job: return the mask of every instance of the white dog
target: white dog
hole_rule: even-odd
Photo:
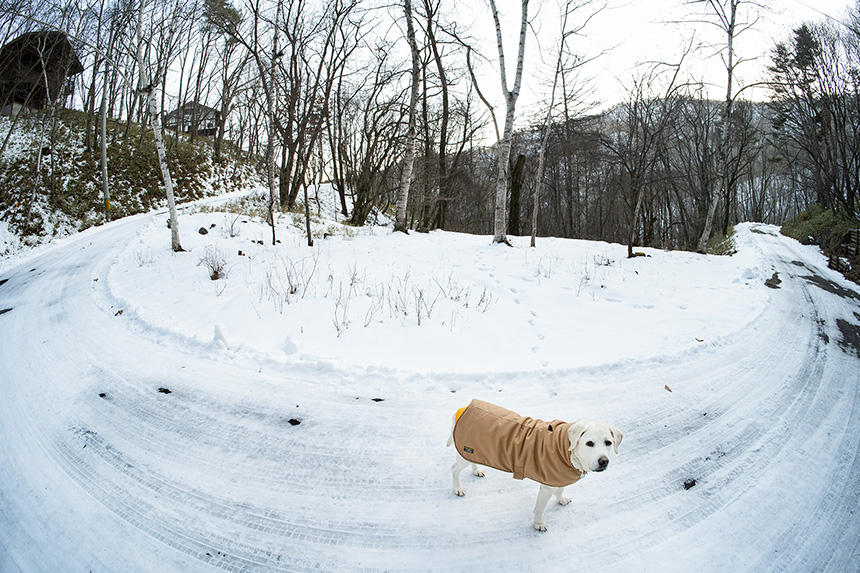
[[[543,515],[549,499],[553,494],[560,505],[568,505],[571,500],[564,496],[564,487],[577,481],[588,472],[602,472],[608,467],[610,451],[616,453],[623,437],[621,430],[601,422],[584,420],[571,423],[554,420],[550,422],[520,416],[514,412],[480,400],[473,400],[468,406],[457,411],[448,445],[456,444],[458,457],[452,467],[453,489],[457,497],[466,495],[458,476],[471,462],[473,474],[478,477],[485,476],[479,465],[489,466],[512,474],[515,479],[529,478],[541,484],[534,511],[534,528],[540,531],[548,530]]]

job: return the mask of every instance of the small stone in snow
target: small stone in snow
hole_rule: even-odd
[[[158,390],[158,392],[165,394],[170,394],[173,392],[169,389],[164,387],[159,387]]]
[[[385,400],[381,398],[380,398],[372,398],[372,401],[377,402],[381,402]]]
[[[688,479],[684,482],[684,487],[685,491],[690,489],[696,485],[696,480],[692,478]]]
[[[778,272],[774,272],[771,278],[766,280],[764,284],[769,288],[776,289],[781,288],[778,286],[782,281],[779,279]]]
[[[300,419],[292,418],[288,420],[289,424],[293,426],[299,425],[301,422],[301,420]]]
[[[204,235],[208,234],[208,230],[204,227],[200,227],[198,231],[200,233],[198,234]]]

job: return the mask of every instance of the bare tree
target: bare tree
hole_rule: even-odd
[[[100,139],[99,143],[100,151],[100,161],[102,184],[105,218],[105,222],[110,221],[110,194],[108,172],[107,143],[107,115],[109,84],[109,67],[105,64],[101,99],[99,115],[100,115]],[[117,9],[117,13],[111,21],[109,25],[106,61],[110,62],[113,55],[114,46],[120,11]]]
[[[278,82],[276,77],[277,61],[281,55],[278,49],[278,39],[280,27],[281,2],[277,2],[276,14],[273,24],[273,35],[269,74],[268,75],[268,89],[265,89],[266,81],[262,82],[267,96],[268,129],[266,151],[267,179],[269,190],[268,217],[272,233],[272,245],[276,245],[276,224],[274,212],[276,187],[275,173],[276,169],[275,146],[277,126],[276,109],[278,98]],[[255,49],[259,46],[256,21],[255,19],[254,36],[254,43]],[[262,69],[262,63],[259,55],[256,55],[258,66]]]
[[[207,0],[206,7],[207,25],[217,31],[220,37],[220,45],[217,46],[220,85],[219,97],[220,107],[213,146],[214,161],[220,163],[227,120],[240,87],[243,74],[251,57],[250,53],[246,50],[240,50],[241,44],[236,40],[237,30],[242,20],[241,14],[225,0]]]
[[[448,169],[447,152],[449,135],[448,130],[450,114],[450,104],[448,79],[445,67],[442,60],[441,50],[435,34],[435,29],[437,25],[437,16],[440,6],[439,0],[423,0],[427,23],[425,31],[428,43],[432,53],[439,79],[442,102],[439,137],[438,166],[438,194],[439,198],[435,216],[429,205],[430,197],[425,197],[425,212],[421,214],[422,222],[419,230],[426,231],[434,224],[439,227],[444,227],[448,201]]]
[[[550,99],[545,117],[541,128],[543,132],[539,149],[539,159],[537,171],[535,178],[535,189],[532,212],[532,225],[530,246],[535,247],[541,193],[547,146],[550,133],[550,127],[555,101],[555,95],[559,77],[562,76],[567,38],[580,33],[588,23],[603,7],[596,9],[574,28],[568,29],[568,22],[571,15],[578,10],[591,4],[590,0],[581,1],[567,0],[561,10],[561,36],[559,42],[550,95]],[[578,68],[585,63],[584,59],[575,56],[573,64],[569,66],[569,70]],[[568,112],[565,119],[570,120]]]
[[[713,221],[720,198],[729,196],[732,189],[732,182],[737,179],[738,164],[729,160],[729,144],[731,137],[731,126],[732,110],[739,91],[735,93],[733,84],[736,69],[745,59],[735,59],[735,42],[738,36],[755,25],[757,17],[750,22],[739,20],[740,10],[743,5],[762,6],[761,2],[750,0],[690,0],[690,4],[703,6],[706,12],[704,19],[698,21],[716,26],[725,34],[726,44],[723,61],[726,71],[726,92],[721,133],[719,158],[720,182],[720,189],[711,196],[703,230],[698,242],[697,249],[700,253],[704,253],[711,233]]]
[[[495,185],[494,234],[493,242],[510,245],[505,233],[507,220],[506,211],[506,206],[512,133],[517,101],[521,84],[528,19],[528,6],[529,0],[521,0],[521,20],[518,55],[514,83],[512,89],[508,89],[507,73],[505,63],[501,25],[498,11],[494,0],[490,0],[490,4],[496,31],[501,83],[502,90],[505,97],[506,107],[506,115],[504,131],[501,139],[498,143],[497,176]]]
[[[604,145],[617,160],[620,166],[620,176],[625,194],[631,201],[632,210],[630,217],[628,240],[628,257],[634,257],[633,245],[636,241],[643,201],[649,186],[648,178],[658,161],[660,142],[669,126],[674,113],[673,107],[678,95],[678,76],[687,51],[678,63],[667,67],[670,75],[662,94],[658,97],[652,93],[658,80],[667,70],[662,64],[653,65],[646,74],[635,80],[627,101],[622,108],[624,125],[611,136],[604,138]]]
[[[410,47],[412,66],[412,72],[409,111],[409,120],[407,134],[407,147],[396,205],[396,218],[394,230],[407,233],[406,210],[414,163],[414,159],[418,142],[416,126],[417,104],[420,75],[420,60],[414,29],[411,0],[404,0],[404,10],[407,28],[407,39]]]
[[[401,138],[405,112],[402,103],[404,95],[396,87],[400,70],[388,65],[390,45],[381,43],[373,47],[372,56],[375,60],[369,69],[363,69],[359,75],[362,79],[358,85],[348,86],[341,73],[333,99],[329,132],[336,186],[341,195],[342,207],[346,211],[346,194],[352,195],[353,205],[350,221],[353,225],[363,225],[375,207],[383,210],[388,207],[392,174],[402,159]]]
[[[288,24],[284,31],[289,41],[288,53],[285,57],[282,73],[286,98],[278,124],[283,146],[280,179],[280,195],[282,208],[294,208],[299,193],[307,183],[308,173],[317,142],[326,130],[329,101],[341,70],[363,39],[363,14],[355,15],[357,0],[329,0],[318,14],[309,13],[305,0],[295,0],[289,3]]]
[[[155,95],[157,86],[149,77],[149,63],[145,61],[145,41],[143,35],[143,18],[146,5],[144,0],[140,1],[136,30],[137,42],[137,56],[140,73],[140,78],[138,91],[147,97],[151,125],[155,141],[159,164],[165,186],[170,217],[169,222],[171,233],[171,246],[174,252],[184,251],[180,242],[179,231],[179,225],[174,196],[173,183],[167,161],[161,125],[161,113]],[[155,76],[160,78],[160,73],[156,72]]]

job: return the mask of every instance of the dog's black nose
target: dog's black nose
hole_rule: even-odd
[[[598,460],[598,464],[600,468],[600,469],[604,469],[608,466],[609,462],[609,458],[605,456],[601,456]]]

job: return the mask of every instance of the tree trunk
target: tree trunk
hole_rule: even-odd
[[[511,235],[517,236],[521,234],[520,221],[520,201],[524,177],[525,155],[519,154],[514,163],[511,178],[511,188],[510,211],[508,231]]]
[[[727,34],[728,50],[726,63],[727,75],[726,103],[724,111],[723,123],[721,131],[721,138],[720,163],[721,173],[720,178],[722,190],[727,190],[729,182],[728,165],[729,123],[733,101],[732,91],[734,60],[733,46],[735,33],[736,11],[740,0],[730,0],[730,15],[725,30]],[[703,231],[696,248],[699,253],[705,253],[710,236],[714,218],[721,194],[719,190],[715,190],[710,200],[710,204],[706,217]]]
[[[85,144],[87,152],[92,152],[95,150],[94,135],[92,128],[94,122],[95,92],[96,80],[101,61],[97,60],[94,65],[86,107]],[[97,36],[96,42],[98,45],[99,41]],[[99,26],[99,33],[102,26]]]
[[[32,191],[25,220],[25,226],[29,227],[32,212],[32,208],[35,202],[39,184],[41,177],[40,175],[43,152],[43,147],[45,132],[45,125],[47,121],[49,110],[45,110],[45,114],[40,122],[39,135],[39,141],[36,152],[36,162],[35,173],[31,183],[32,187]],[[48,93],[48,101],[50,101],[50,93],[46,86],[46,93]]]
[[[422,186],[423,188],[420,200],[417,204],[421,206],[418,210],[418,221],[416,226],[418,231],[424,233],[429,232],[432,218],[431,210],[433,201],[432,180],[430,170],[430,159],[432,151],[432,146],[428,113],[427,66],[425,63],[422,70],[422,118],[424,145],[424,152],[422,164],[423,168]]]
[[[307,240],[308,247],[313,247],[314,244],[311,230],[310,219],[309,201],[308,198],[307,184],[303,183],[304,204],[305,220]],[[317,191],[318,193],[318,186]]]
[[[174,252],[184,251],[180,244],[179,227],[174,195],[173,184],[166,157],[161,125],[159,107],[155,97],[155,89],[149,80],[147,66],[144,61],[144,43],[142,35],[142,24],[145,0],[141,0],[137,26],[137,34],[138,44],[137,48],[138,62],[140,69],[140,84],[139,91],[147,97],[149,106],[151,126],[155,140],[159,164],[164,182],[167,196],[170,220],[171,238],[171,245]]]
[[[86,148],[88,152],[95,152],[95,130],[91,130],[94,121],[95,93],[96,80],[101,62],[100,56],[96,53],[90,87],[87,98],[87,117],[85,130]],[[98,24],[96,34],[95,46],[101,46],[100,40],[102,31],[104,8],[104,0],[99,5]],[[109,62],[105,62],[106,68]],[[108,81],[106,76],[105,81]]]
[[[637,197],[634,209],[633,216],[630,227],[630,231],[628,243],[628,258],[633,258],[633,245],[636,238],[638,227],[638,220],[640,215],[644,191],[638,183],[634,185],[632,181],[630,184],[636,188],[636,197]]]
[[[269,190],[268,217],[272,233],[272,246],[276,245],[276,223],[274,213],[276,186],[276,179],[275,152],[274,148],[276,135],[275,114],[275,106],[278,91],[275,77],[276,63],[278,55],[278,46],[279,24],[282,3],[278,1],[274,26],[272,54],[269,79],[270,85],[266,91],[267,99],[267,110],[269,123],[266,153],[267,163],[267,177]]]
[[[105,69],[105,75],[100,108],[100,135],[101,167],[105,214],[105,222],[107,223],[110,219],[110,195],[108,177],[107,152],[107,131],[106,127],[107,121],[107,101],[109,78],[108,67],[106,64]],[[108,57],[110,59],[113,40],[113,27],[111,27],[108,48]]]
[[[436,213],[433,219],[438,227],[444,227],[448,198],[448,179],[447,156],[449,109],[449,101],[447,77],[439,52],[433,29],[432,14],[429,0],[425,0],[425,9],[428,18],[427,29],[427,35],[438,73],[441,86],[442,104],[442,113],[440,127],[438,162],[438,194],[437,205],[435,209]],[[428,228],[434,224],[428,221]]]
[[[396,210],[396,220],[394,230],[407,233],[406,212],[408,200],[409,189],[411,182],[414,159],[418,142],[416,125],[417,105],[419,86],[419,75],[420,71],[419,56],[413,22],[411,0],[404,0],[404,7],[407,24],[407,37],[412,57],[412,82],[411,86],[409,118],[407,137],[407,150],[398,194]]]
[[[507,185],[509,174],[508,168],[510,159],[511,139],[517,99],[519,94],[522,75],[525,42],[528,22],[527,17],[529,0],[521,0],[521,24],[518,55],[514,86],[512,90],[508,91],[500,21],[498,11],[494,0],[490,0],[496,31],[502,89],[505,96],[507,110],[504,130],[502,138],[498,143],[497,172],[494,214],[494,234],[493,243],[501,243],[511,246],[505,234],[506,224],[506,213]]]

